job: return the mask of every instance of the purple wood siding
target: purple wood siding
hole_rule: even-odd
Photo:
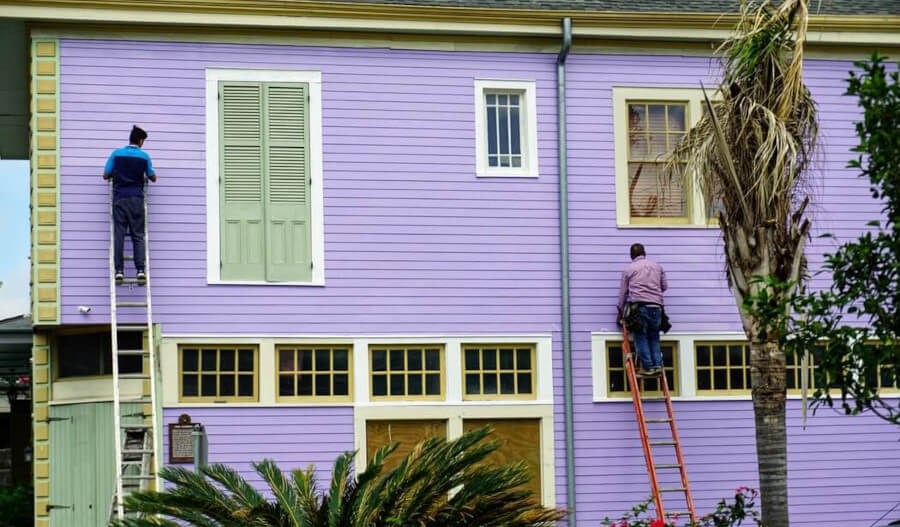
[[[714,86],[716,67],[709,59],[694,57],[572,55],[568,79],[570,206],[576,460],[576,481],[579,521],[594,525],[606,515],[619,514],[650,493],[631,403],[592,403],[590,331],[615,330],[614,315],[619,276],[631,243],[644,242],[650,256],[666,266],[669,288],[665,302],[677,332],[741,331],[735,303],[724,281],[722,248],[719,229],[620,229],[616,227],[612,108],[612,86],[697,87],[701,81]],[[805,433],[799,429],[799,403],[791,401],[789,447],[792,525],[869,525],[896,503],[896,489],[900,483],[900,447],[897,442],[897,429],[870,417],[850,418],[822,410]],[[811,186],[818,200],[813,208],[818,232],[830,232],[844,238],[858,234],[869,220],[878,216],[880,207],[869,196],[866,183],[845,167],[856,141],[852,121],[860,115],[853,100],[842,96],[851,62],[808,61],[805,78],[819,105],[822,143],[818,167],[821,177]],[[707,510],[739,485],[756,485],[753,413],[750,401],[701,401],[675,403],[691,481],[700,510]],[[821,266],[822,252],[835,244],[818,240],[809,252],[812,270]],[[558,440],[557,457],[564,456],[564,443]]]
[[[107,192],[98,175],[109,152],[122,144],[132,123],[143,125],[151,135],[146,145],[161,178],[150,196],[155,316],[167,334],[348,334],[371,333],[418,334],[551,333],[554,347],[557,504],[566,505],[561,376],[554,54],[452,52],[185,43],[67,40],[61,43],[62,319],[64,324],[108,323]],[[619,274],[631,242],[640,240],[667,269],[670,285],[667,302],[678,331],[740,330],[734,301],[723,280],[721,243],[716,229],[616,229],[611,86],[696,86],[701,79],[712,85],[714,69],[706,58],[669,56],[572,55],[569,78],[569,132],[576,472],[579,519],[588,525],[626,509],[649,493],[631,408],[627,403],[591,403],[590,331],[611,330]],[[321,69],[323,91],[326,288],[206,285],[204,71],[205,67]],[[805,433],[796,428],[797,403],[791,403],[792,514],[798,525],[842,525],[873,520],[893,504],[890,489],[899,486],[896,430],[875,420],[820,413]],[[348,408],[220,408],[187,411],[211,431],[211,461],[229,462],[248,472],[249,461],[271,456],[288,467],[314,462],[324,471],[336,454],[353,446],[352,411]],[[540,179],[475,179],[473,81],[477,78],[537,80]],[[859,231],[879,210],[853,172],[843,168],[855,142],[851,123],[858,113],[851,101],[841,97],[849,62],[810,61],[806,77],[821,107],[824,146],[820,166],[827,182],[814,188],[820,199],[815,210],[822,229],[847,237]],[[697,503],[705,510],[739,484],[755,484],[752,409],[747,401],[677,403]],[[821,261],[821,247],[811,251],[813,267]],[[78,315],[77,305],[92,305],[91,315]],[[167,409],[167,422],[188,410]]]
[[[169,423],[176,423],[180,414],[189,414],[193,422],[204,423],[209,442],[208,463],[224,463],[236,468],[244,478],[261,489],[265,484],[250,464],[267,458],[274,459],[283,471],[302,469],[314,464],[319,482],[329,482],[334,459],[345,451],[354,451],[353,410],[349,407],[301,407],[282,406],[262,408],[258,407],[230,408],[221,407],[167,408],[163,413],[165,431]],[[163,450],[167,462],[169,436],[165,433]]]

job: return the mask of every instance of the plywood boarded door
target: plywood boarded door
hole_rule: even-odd
[[[447,438],[447,422],[443,420],[380,420],[366,422],[366,459],[370,460],[378,449],[393,442],[399,443],[398,448],[386,459],[385,470],[394,469],[410,453],[417,443],[429,438],[436,437]]]
[[[500,465],[504,465],[524,462],[533,478],[523,487],[533,492],[536,499],[541,502],[541,464],[540,419],[466,419],[463,423],[464,433],[490,425],[494,430],[489,439],[500,440],[503,445],[487,458],[485,462]]]

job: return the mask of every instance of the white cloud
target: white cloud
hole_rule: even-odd
[[[0,277],[3,284],[0,288],[0,319],[23,314],[29,314],[29,276],[30,268],[28,260],[24,259],[19,266],[17,266]]]

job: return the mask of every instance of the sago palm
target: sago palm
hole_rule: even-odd
[[[173,486],[162,492],[137,492],[125,498],[126,509],[144,516],[113,523],[121,527],[180,526],[185,524],[201,527],[407,527],[462,527],[469,526],[502,527],[548,526],[563,516],[564,512],[543,507],[521,485],[528,481],[529,475],[525,465],[493,466],[484,463],[485,458],[500,446],[498,441],[485,441],[491,429],[482,428],[450,441],[435,438],[421,442],[393,470],[384,470],[384,460],[398,446],[394,444],[379,449],[360,474],[353,476],[354,453],[340,455],[335,462],[330,483],[324,492],[318,488],[312,467],[285,475],[271,459],[253,464],[254,468],[268,485],[271,499],[246,482],[233,468],[218,464],[202,467],[198,472],[172,467],[163,468],[160,475]]]
[[[766,298],[766,304],[776,311],[781,309],[805,274],[804,248],[810,225],[804,214],[808,203],[807,173],[816,143],[818,130],[815,104],[802,78],[808,11],[807,0],[785,0],[779,4],[744,2],[737,30],[720,48],[723,70],[716,103],[706,101],[706,113],[673,152],[668,174],[677,178],[680,165],[695,179],[709,202],[720,204],[719,223],[724,240],[727,275],[741,313],[743,327],[751,345],[751,381],[755,420],[763,521],[768,525],[784,527],[788,526],[785,409],[786,388],[785,355],[778,345],[779,336],[761,310],[745,308],[748,299]]]

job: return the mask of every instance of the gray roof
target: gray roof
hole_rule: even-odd
[[[740,0],[564,0],[335,0],[339,2],[425,6],[494,8],[516,9],[563,10],[621,12],[723,13],[737,12]],[[812,14],[831,15],[900,15],[900,0],[810,0],[810,10]]]

